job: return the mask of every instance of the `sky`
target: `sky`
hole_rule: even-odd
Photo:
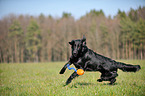
[[[54,17],[61,17],[63,12],[67,12],[72,14],[72,15],[75,19],[79,19],[80,17],[85,15],[88,12],[93,9],[98,10],[102,9],[105,14],[105,16],[109,16],[110,15],[112,17],[116,15],[119,9],[122,11],[128,12],[130,9],[131,8],[136,9],[140,6],[145,6],[145,0],[0,0],[0,18],[4,18],[3,17],[8,15],[12,13],[16,14],[17,15],[23,14],[24,15],[29,15],[38,16],[42,13],[47,16],[50,15]]]

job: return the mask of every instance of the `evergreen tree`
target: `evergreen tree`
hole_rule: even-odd
[[[134,40],[134,35],[136,32],[136,25],[131,19],[127,17],[128,18],[123,18],[120,23],[121,25],[121,37],[120,35],[121,39],[121,40],[124,45],[123,46],[125,47],[125,51],[126,55],[125,53],[126,56],[124,57],[129,58],[130,58],[130,59],[134,57],[132,57],[133,45],[135,43],[131,42]]]
[[[118,17],[122,19],[127,17],[125,12],[120,10],[118,10],[118,14],[116,15],[120,16]]]
[[[134,34],[135,41],[134,39],[134,41],[138,50],[139,50],[141,60],[142,58],[143,60],[143,55],[145,55],[145,54],[143,54],[145,51],[145,19],[144,21],[141,17],[137,23],[136,30],[136,34]]]
[[[98,15],[105,16],[103,10],[102,9],[98,11],[97,11],[94,9],[92,10],[88,13],[87,14],[87,15],[96,16],[100,16]]]
[[[14,44],[11,46],[14,48],[14,52],[15,56],[14,57],[15,62],[19,62],[20,61],[19,58],[19,53],[21,41],[23,41],[22,38],[24,36],[23,31],[21,27],[19,22],[18,21],[14,21],[12,25],[10,26],[9,31],[9,35],[10,39],[14,41]]]
[[[135,10],[131,8],[130,12],[129,13],[129,18],[133,21],[137,21],[138,19],[137,10]]]
[[[71,13],[68,13],[64,12],[63,11],[62,18],[67,18],[71,17]]]
[[[28,27],[26,37],[27,37],[26,40],[26,44],[29,55],[28,53],[29,57],[30,56],[29,60],[31,61],[38,62],[39,60],[39,50],[41,47],[41,39],[40,30],[38,25],[36,21],[32,20],[31,19],[30,25]]]

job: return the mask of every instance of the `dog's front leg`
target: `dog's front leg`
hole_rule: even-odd
[[[67,79],[66,84],[67,86],[70,82],[71,84],[71,82],[75,77],[80,76],[75,72],[74,71],[68,79]]]
[[[61,70],[60,73],[61,74],[63,74],[65,71],[67,67],[67,64],[71,65],[72,63],[69,61],[68,61]]]
[[[67,64],[71,65],[73,63],[73,59],[74,59],[72,55],[70,58],[70,59],[64,66],[59,73],[62,74],[64,73],[67,67]]]

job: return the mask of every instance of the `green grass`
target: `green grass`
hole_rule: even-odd
[[[124,62],[132,64],[140,64],[142,69],[139,72],[133,73],[122,72],[120,69],[118,72],[119,76],[117,78],[115,85],[108,85],[109,82],[104,82],[100,83],[96,81],[100,76],[100,72],[85,72],[85,74],[73,80],[69,85],[65,86],[64,86],[66,81],[69,76],[73,71],[71,70],[66,70],[65,74],[60,76],[59,72],[65,63],[66,62],[60,62],[40,63],[31,63],[11,64],[0,64],[0,95],[3,96],[95,96],[93,95],[102,96],[145,96],[145,60],[122,60],[122,62]]]

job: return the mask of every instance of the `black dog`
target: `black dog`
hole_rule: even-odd
[[[118,76],[117,71],[118,68],[125,72],[135,72],[139,70],[140,69],[141,69],[140,65],[132,65],[119,62],[116,62],[116,61],[109,58],[103,56],[96,53],[90,49],[87,48],[86,43],[86,39],[84,36],[83,39],[73,40],[70,42],[68,43],[71,45],[72,51],[72,56],[71,56],[69,61],[65,64],[63,68],[61,69],[60,74],[63,74],[65,71],[67,67],[67,64],[72,65],[70,64],[74,64],[74,66],[78,69],[83,69],[85,71],[98,71],[102,73],[100,79],[96,80],[99,82],[106,81],[110,81],[109,85],[110,84],[113,84],[116,80],[115,78]],[[78,76],[80,76],[75,72],[71,74],[71,75],[66,82],[66,84],[69,84],[72,80],[73,79]]]

